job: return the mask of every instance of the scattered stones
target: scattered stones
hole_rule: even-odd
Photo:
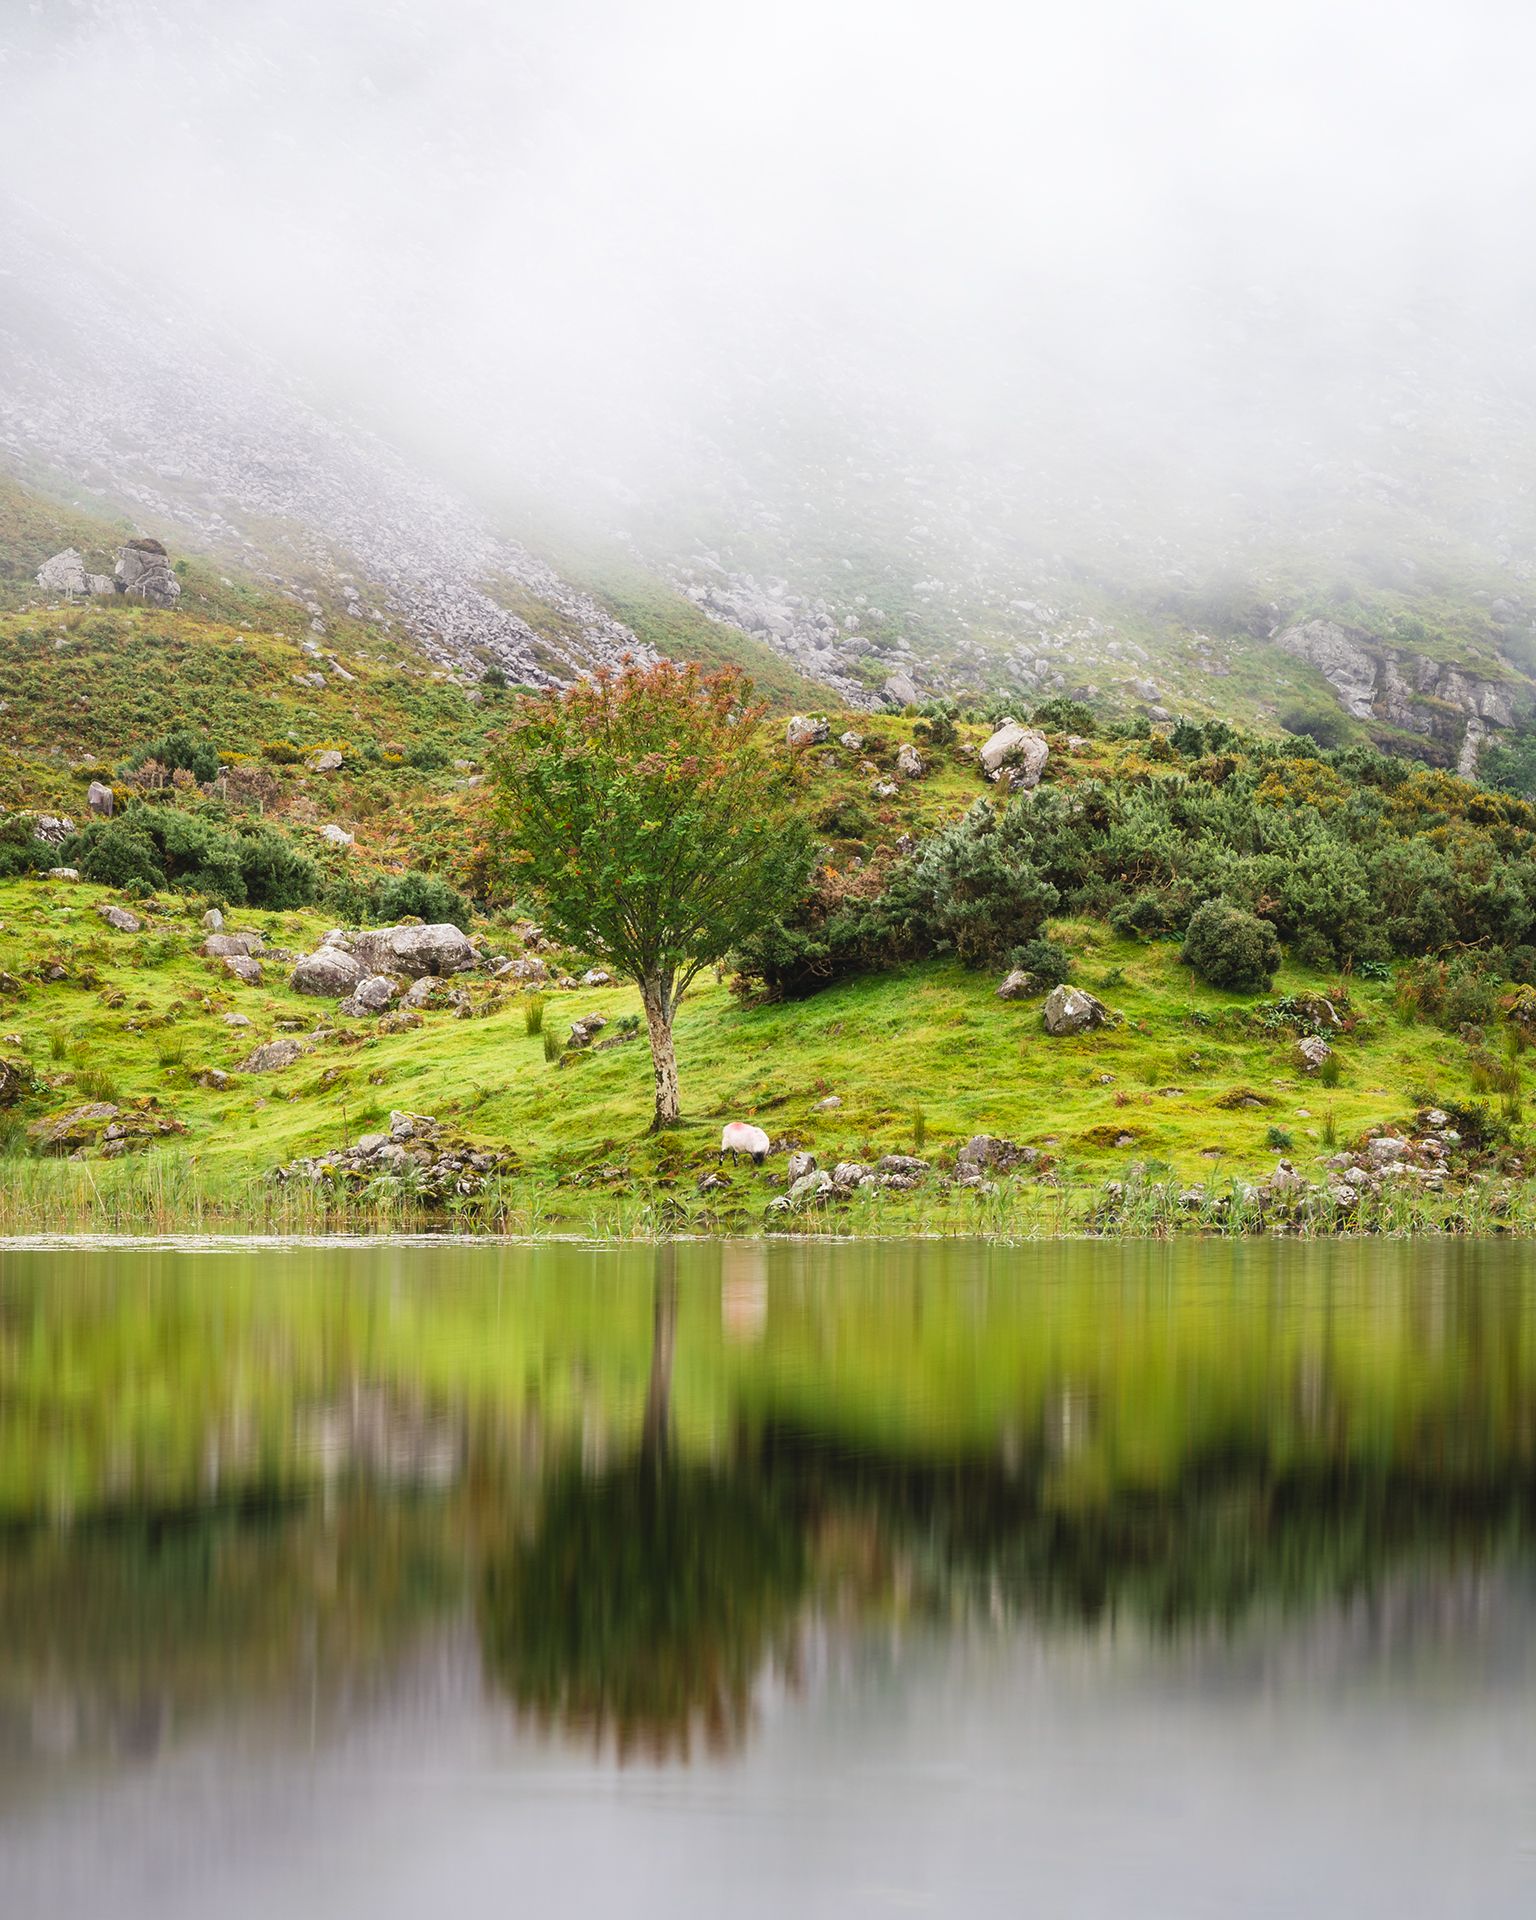
[[[32,835],[35,840],[50,845],[58,845],[74,833],[75,827],[73,820],[67,816],[54,816],[44,813],[32,817]]]
[[[114,796],[110,786],[98,780],[93,780],[89,785],[87,793],[87,803],[92,812],[102,817],[110,818],[114,810]]]
[[[255,1049],[239,1066],[239,1072],[250,1073],[281,1071],[292,1065],[309,1050],[302,1040],[290,1037],[281,1037],[273,1040]]]
[[[1006,1138],[979,1133],[971,1137],[959,1150],[956,1157],[956,1179],[964,1185],[979,1181],[984,1172],[1009,1172],[1017,1167],[1034,1165],[1039,1159],[1039,1150],[1032,1146],[1022,1146]]]
[[[358,1189],[379,1178],[397,1182],[401,1192],[428,1210],[456,1197],[468,1197],[481,1192],[492,1177],[515,1169],[516,1157],[446,1135],[434,1116],[392,1112],[388,1132],[363,1135],[353,1147],[326,1155],[304,1158],[273,1169],[268,1178],[280,1183],[291,1181],[334,1182]]]
[[[1072,1035],[1109,1024],[1113,1016],[1108,1008],[1094,996],[1079,988],[1061,984],[1052,989],[1044,1002],[1043,1019],[1046,1032],[1055,1037]]]
[[[127,910],[105,903],[98,903],[97,912],[101,919],[116,930],[128,933],[137,933],[141,931],[144,923],[138,916]]]
[[[35,1122],[27,1129],[40,1153],[77,1157],[96,1147],[108,1158],[148,1146],[168,1136],[186,1131],[179,1121],[150,1107],[124,1109],[115,1104],[103,1102],[86,1104]]]

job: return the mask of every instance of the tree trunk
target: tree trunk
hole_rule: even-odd
[[[678,1123],[680,1117],[679,1089],[672,1034],[673,1007],[670,993],[658,983],[642,981],[641,991],[653,1060],[655,1092],[655,1103],[652,1132]]]
[[[677,1308],[677,1285],[675,1269],[675,1246],[669,1242],[657,1249],[653,1289],[653,1343],[642,1429],[642,1458],[655,1468],[665,1463],[670,1421],[670,1405]]]

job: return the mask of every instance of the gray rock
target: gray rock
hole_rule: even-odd
[[[1354,718],[1370,719],[1376,694],[1377,661],[1339,625],[1325,620],[1316,620],[1289,627],[1276,637],[1276,646],[1315,667],[1334,689],[1344,707]]]
[[[34,839],[45,844],[57,845],[74,833],[75,829],[73,820],[67,816],[54,816],[47,814],[38,814],[33,819],[32,832]]]
[[[882,689],[882,698],[889,707],[899,710],[919,703],[921,696],[909,675],[901,670],[888,675]]]
[[[1332,1050],[1327,1041],[1320,1036],[1309,1035],[1299,1038],[1296,1044],[1296,1051],[1305,1069],[1310,1072],[1319,1069],[1330,1055]]]
[[[247,1016],[238,1012],[233,1012],[223,1016],[223,1023],[232,1028],[247,1028],[252,1024]]]
[[[414,979],[427,975],[445,977],[476,966],[476,956],[472,945],[461,929],[449,923],[414,926],[397,926],[351,932],[351,951],[370,973],[395,972]]]
[[[327,823],[319,828],[319,835],[328,845],[339,848],[346,848],[355,844],[355,836],[335,823]]]
[[[816,1170],[817,1165],[816,1156],[808,1151],[796,1151],[789,1155],[787,1163],[787,1176],[791,1186],[805,1175]]]
[[[342,753],[335,749],[324,749],[311,755],[307,763],[310,771],[324,773],[339,771],[344,764]]]
[[[842,1191],[849,1191],[859,1186],[869,1173],[868,1167],[859,1162],[838,1162],[832,1172],[832,1180],[835,1187]]]
[[[339,1011],[354,1016],[365,1013],[380,1013],[386,1011],[401,991],[398,981],[386,975],[368,975],[358,982]]]
[[[203,915],[200,924],[207,933],[218,933],[222,931],[224,924],[224,918],[222,913],[217,907],[208,909]]]
[[[180,597],[181,585],[172,568],[165,549],[159,542],[151,539],[128,541],[118,554],[115,576],[118,592],[164,608],[172,608]]]
[[[1005,767],[1010,769],[1015,785],[1027,791],[1037,785],[1049,758],[1049,748],[1043,734],[1008,721],[996,730],[980,748],[979,759],[987,778],[996,779]]]
[[[292,1065],[309,1050],[305,1042],[292,1037],[279,1037],[257,1048],[241,1062],[238,1070],[247,1073],[280,1071]]]
[[[98,915],[110,926],[119,931],[136,934],[142,930],[143,922],[138,916],[127,910],[105,903],[99,903],[97,909]]]
[[[878,1174],[914,1178],[929,1171],[930,1163],[918,1157],[894,1153],[884,1155],[876,1164],[875,1170]]]
[[[841,1097],[834,1094],[828,1096],[813,1104],[812,1112],[826,1112],[838,1110],[842,1105]]]
[[[224,956],[223,965],[226,972],[248,985],[260,984],[263,977],[261,963],[254,958],[244,955]]]
[[[218,958],[251,957],[263,952],[264,943],[261,934],[252,931],[237,933],[211,933],[206,936],[202,947],[205,956]]]
[[[810,717],[796,713],[788,722],[786,728],[786,744],[792,748],[800,748],[825,743],[829,737],[829,724],[824,717]]]
[[[612,976],[603,969],[594,967],[583,974],[580,978],[581,985],[585,988],[603,987],[612,983]]]
[[[910,744],[903,744],[898,753],[897,760],[897,769],[903,778],[910,780],[920,779],[926,771],[925,763],[915,747]]]
[[[290,977],[290,987],[297,992],[325,997],[341,998],[349,992],[365,977],[366,969],[355,956],[338,947],[323,946],[314,953],[303,957],[296,964]]]
[[[102,817],[111,818],[114,808],[114,796],[110,786],[100,781],[93,780],[88,787],[87,798],[88,805],[92,812]]]
[[[1043,1009],[1044,1026],[1048,1034],[1059,1037],[1106,1025],[1111,1017],[1108,1009],[1094,996],[1080,989],[1067,985],[1057,985],[1047,997]]]
[[[844,732],[839,738],[839,744],[847,750],[853,752],[862,752],[864,744],[863,737],[856,732],[850,730]]]
[[[76,881],[80,879],[79,870],[72,867],[65,867],[61,866],[47,869],[47,877],[58,880]]]
[[[817,1200],[834,1191],[834,1183],[831,1175],[823,1170],[810,1170],[792,1182],[786,1196],[793,1207]]]
[[[61,594],[70,601],[91,591],[82,555],[71,546],[50,557],[36,573],[37,585],[49,594]]]
[[[1008,973],[996,990],[996,997],[1003,1000],[1033,997],[1042,991],[1042,984],[1034,973],[1021,969],[1014,969]]]

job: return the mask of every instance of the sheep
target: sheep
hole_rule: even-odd
[[[760,1128],[746,1123],[732,1121],[723,1128],[718,1160],[722,1161],[729,1152],[734,1162],[741,1153],[749,1153],[754,1165],[761,1166],[766,1158],[770,1148],[769,1136]]]

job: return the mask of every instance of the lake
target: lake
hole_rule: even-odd
[[[1536,1912],[1536,1270],[1521,1247],[1494,1243],[716,1244],[640,1250],[421,1241],[0,1248],[0,1914],[63,1916],[667,1915],[1432,1915]]]

